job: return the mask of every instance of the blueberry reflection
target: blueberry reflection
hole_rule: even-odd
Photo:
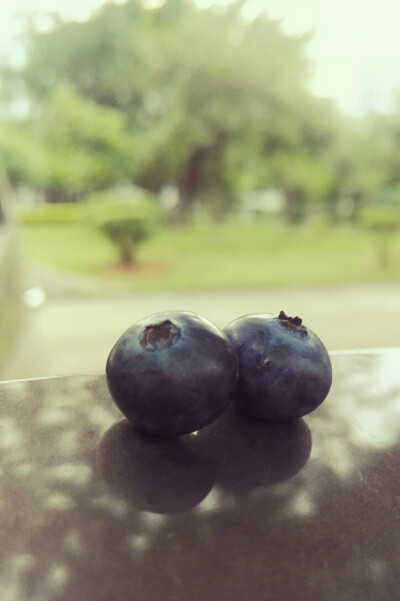
[[[308,461],[311,451],[311,433],[305,421],[301,419],[286,423],[275,424],[259,421],[245,415],[232,405],[219,419],[201,433],[200,437],[207,441],[213,453],[220,461],[220,467],[217,479],[217,484],[227,491],[240,495],[246,494],[256,487],[265,487],[289,479],[299,472]]]
[[[104,479],[114,493],[123,497],[138,510],[162,514],[176,514],[186,512],[200,503],[208,494],[212,488],[216,477],[217,463],[207,450],[201,438],[194,435],[183,436],[178,439],[168,439],[149,436],[137,430],[125,419],[110,427],[102,439],[99,450],[99,468]]]

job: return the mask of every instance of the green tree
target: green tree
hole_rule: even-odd
[[[112,185],[125,175],[129,158],[129,138],[125,128],[125,116],[119,111],[109,107],[101,106],[90,100],[85,100],[70,86],[59,84],[44,100],[37,109],[36,114],[22,122],[11,121],[0,123],[0,157],[13,184],[26,183],[43,190],[49,201],[61,201],[78,199],[84,193]]]
[[[326,211],[329,219],[334,222],[339,218],[338,211],[338,201],[343,197],[348,197],[352,199],[352,207],[350,218],[357,223],[361,208],[373,198],[384,185],[387,174],[381,150],[375,139],[368,130],[364,123],[359,124],[349,123],[343,120],[340,128],[327,154],[327,158],[330,166],[331,174],[328,191],[325,200]]]
[[[30,123],[10,121],[0,121],[0,167],[5,169],[10,183],[15,186],[21,183],[28,183],[37,187],[41,187],[45,179],[47,156],[42,144],[32,136],[29,129]]]
[[[362,225],[370,232],[375,248],[375,253],[378,265],[383,269],[390,267],[393,262],[393,242],[400,229],[400,202],[393,204],[375,204],[364,207],[361,212],[360,219]]]
[[[129,0],[124,4],[107,3],[87,22],[65,22],[55,19],[53,30],[46,33],[29,31],[26,67],[7,82],[27,91],[32,105],[32,120],[44,146],[49,149],[48,197],[72,196],[85,188],[108,186],[114,179],[125,178],[156,193],[167,183],[176,185],[179,190],[181,219],[189,218],[197,198],[206,199],[214,216],[219,219],[238,196],[251,189],[272,185],[281,187],[287,194],[287,218],[291,223],[303,220],[314,202],[325,200],[326,208],[334,214],[340,194],[350,192],[361,199],[376,183],[366,183],[375,170],[364,172],[365,148],[355,128],[341,117],[329,102],[312,96],[308,88],[309,65],[305,52],[308,37],[290,37],[283,34],[279,24],[263,14],[249,23],[243,15],[244,0],[202,8],[193,0],[167,0],[151,10],[142,0]],[[367,151],[373,158],[374,150],[372,145]]]
[[[32,128],[34,133],[47,153],[46,192],[49,200],[63,200],[80,196],[83,192],[106,187],[114,183],[125,174],[124,164],[127,154],[128,141],[125,130],[124,115],[115,109],[101,106],[89,100],[82,99],[70,86],[60,85],[55,88],[42,105],[40,117],[36,119]]]
[[[157,9],[147,11],[139,0],[131,0],[124,5],[107,4],[87,23],[57,23],[53,31],[45,34],[31,33],[28,61],[22,76],[35,103],[45,103],[55,84],[72,84],[81,97],[122,112],[126,116],[133,159],[127,167],[126,175],[140,185],[156,191],[166,182],[177,184],[180,192],[180,206],[182,217],[189,215],[195,199],[201,196],[212,200],[213,212],[217,216],[225,210],[227,203],[243,186],[241,175],[248,165],[247,155],[261,151],[291,134],[290,129],[297,119],[297,97],[306,95],[308,65],[304,55],[305,39],[289,38],[282,33],[278,24],[263,16],[250,23],[244,21],[241,11],[244,1],[234,2],[225,8],[202,10],[191,0],[168,0]]]
[[[393,109],[390,114],[374,114],[370,115],[367,121],[368,131],[370,138],[373,142],[376,153],[376,163],[382,173],[384,173],[384,185],[381,189],[381,195],[388,200],[400,201],[400,155],[399,151],[400,143],[400,94]]]

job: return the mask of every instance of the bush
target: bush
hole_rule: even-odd
[[[400,228],[400,204],[384,204],[380,205],[371,205],[364,208],[361,213],[360,218],[362,225],[368,229],[378,232],[386,233],[395,231]]]
[[[375,243],[375,250],[378,263],[380,267],[385,269],[390,266],[393,261],[392,252],[392,240],[395,234],[400,228],[400,204],[384,204],[380,205],[371,205],[364,208],[360,216],[360,223],[374,235]]]
[[[60,203],[52,204],[44,203],[29,207],[17,208],[17,214],[19,219],[22,223],[27,225],[36,224],[51,224],[62,223],[67,224],[69,223],[74,224],[80,221],[82,217],[82,203]]]
[[[153,196],[145,191],[138,188],[129,188],[129,190],[113,190],[89,195],[85,200],[85,221],[109,238],[116,248],[121,262],[127,264],[133,264],[136,260],[137,249],[141,243],[150,237],[158,220],[158,207]]]

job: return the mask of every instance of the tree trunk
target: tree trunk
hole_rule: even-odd
[[[178,220],[182,223],[189,223],[192,219],[195,199],[204,183],[202,180],[203,178],[203,165],[208,149],[203,147],[192,152],[187,161],[185,170],[178,184],[179,193],[178,216]]]
[[[221,188],[217,187],[210,191],[208,196],[209,200],[209,205],[210,213],[212,220],[216,223],[221,223],[224,219],[225,215],[225,211],[224,192]]]
[[[182,224],[187,224],[191,222],[193,218],[194,200],[194,196],[192,191],[187,189],[184,185],[179,185],[178,189],[179,191],[179,202],[177,206],[177,221]]]
[[[128,267],[132,266],[136,263],[136,259],[130,254],[126,253],[120,253],[119,258],[120,256],[120,261],[119,261],[121,265]]]
[[[356,224],[359,222],[360,214],[361,209],[363,205],[363,196],[361,192],[357,192],[353,194],[353,208],[351,216],[351,221]]]
[[[297,225],[301,223],[305,220],[306,214],[306,201],[304,193],[302,190],[295,188],[286,191],[286,201],[285,205],[284,214],[286,222],[290,225]]]
[[[185,170],[178,184],[180,199],[178,207],[178,217],[181,222],[187,222],[192,219],[195,200],[201,195],[207,195],[211,215],[218,220],[222,219],[224,211],[224,190],[222,169],[223,153],[225,142],[225,135],[221,132],[219,132],[212,143],[207,146],[200,147],[193,151],[188,159]]]

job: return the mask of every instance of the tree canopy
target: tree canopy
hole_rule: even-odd
[[[179,188],[181,216],[188,216],[196,198],[206,198],[216,216],[223,213],[235,197],[248,190],[274,185],[287,191],[290,220],[295,221],[304,214],[305,199],[318,199],[350,191],[359,193],[374,186],[371,176],[367,187],[363,182],[363,136],[340,116],[329,101],[314,97],[308,89],[310,67],[305,52],[308,37],[291,37],[284,35],[279,24],[263,14],[251,21],[245,19],[243,11],[245,0],[236,0],[225,6],[213,5],[204,10],[191,0],[166,0],[153,8],[140,0],[129,0],[124,4],[107,3],[86,22],[65,22],[55,19],[53,29],[45,34],[30,29],[26,65],[7,83],[24,89],[31,102],[31,113],[25,128],[40,151],[33,153],[41,165],[37,172],[49,197],[75,195],[106,186],[123,179],[157,192],[167,183]],[[25,166],[19,176],[38,183]],[[341,142],[350,139],[350,145]]]

